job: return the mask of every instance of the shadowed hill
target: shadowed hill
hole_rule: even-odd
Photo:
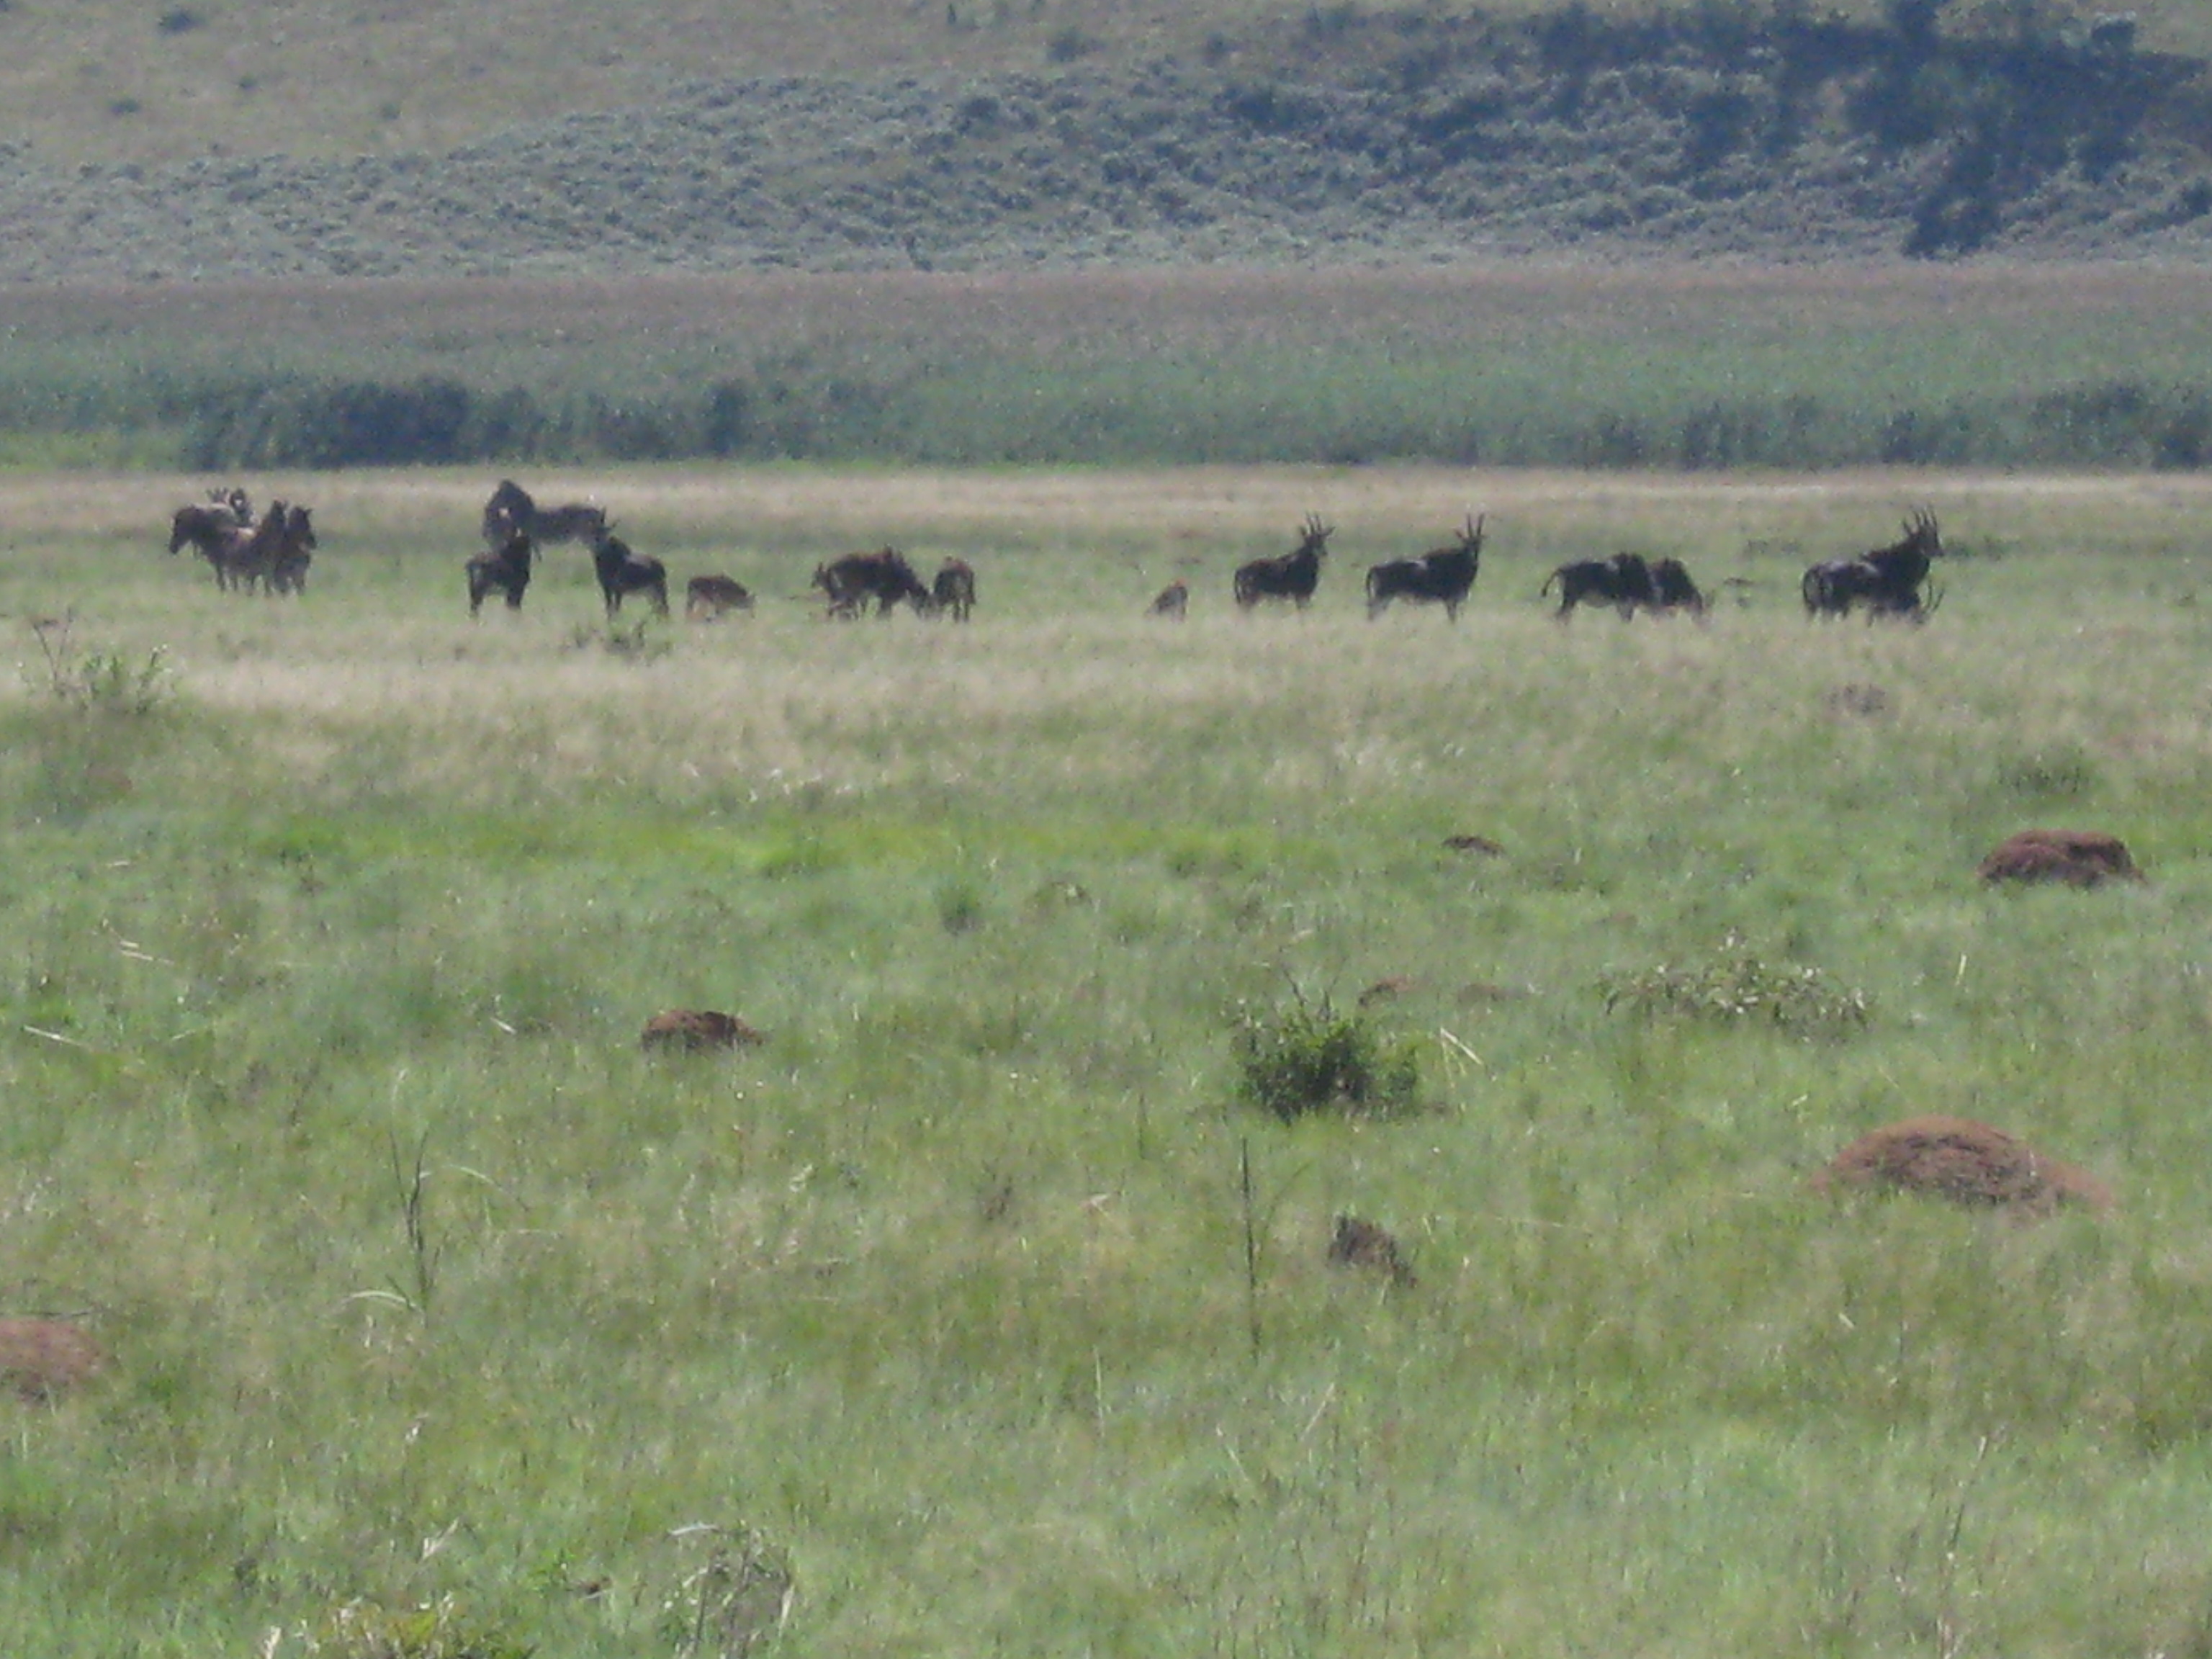
[[[2197,258],[2212,246],[2211,113],[2197,58],[2142,49],[2133,31],[2085,25],[1999,34],[1939,32],[1909,5],[1864,21],[1787,5],[1611,16],[1580,6],[1518,18],[1322,11],[1185,55],[1134,59],[1078,52],[1031,72],[756,78],[689,82],[628,109],[522,124],[446,151],[322,160],[275,155],[55,168],[24,148],[0,188],[0,276],[28,281],[496,273],[619,275],[666,270],[1013,267],[1110,262],[1401,260],[1528,252],[1776,258],[2146,253]]]

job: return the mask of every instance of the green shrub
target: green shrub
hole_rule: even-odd
[[[1411,1039],[1387,1035],[1371,1020],[1359,1014],[1338,1015],[1325,997],[1316,1006],[1299,998],[1291,1007],[1268,1012],[1246,1011],[1235,1031],[1243,1090],[1252,1103],[1286,1121],[1310,1113],[1330,1109],[1363,1117],[1404,1114],[1414,1106],[1419,1085],[1419,1052]]]

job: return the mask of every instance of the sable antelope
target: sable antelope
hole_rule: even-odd
[[[172,532],[167,550],[173,556],[186,545],[192,545],[206,556],[206,548],[215,538],[239,527],[239,520],[226,506],[195,503],[178,508],[173,517]]]
[[[1326,544],[1334,527],[1325,525],[1316,514],[1308,515],[1299,545],[1290,554],[1253,560],[1236,570],[1233,585],[1236,601],[1240,609],[1250,610],[1264,599],[1288,599],[1301,611],[1306,607],[1316,589],[1321,566],[1327,555]]]
[[[266,574],[269,592],[272,594],[287,593],[296,596],[303,594],[308,568],[319,544],[312,523],[310,508],[295,503],[288,509],[284,528],[272,551]]]
[[[167,550],[173,556],[188,544],[209,562],[219,587],[228,589],[230,585],[230,554],[234,545],[240,545],[253,527],[250,518],[242,518],[237,507],[219,498],[208,503],[188,504],[173,514]]]
[[[248,527],[239,525],[228,506],[189,507],[179,510],[173,519],[169,550],[173,554],[187,544],[192,545],[211,565],[218,587],[226,591],[250,591],[268,574],[290,522],[285,504],[278,501],[258,522]]]
[[[228,511],[240,526],[247,528],[255,521],[248,495],[241,486],[210,489],[208,499],[210,504]]]
[[[830,617],[845,620],[857,616],[871,598],[876,601],[878,616],[886,616],[897,603],[908,603],[918,612],[925,612],[935,603],[930,589],[924,585],[903,555],[888,546],[878,551],[851,554],[817,567],[811,583],[824,593]]]
[[[963,560],[947,557],[936,572],[932,588],[933,608],[950,614],[954,621],[968,622],[976,599],[974,568]]]
[[[1188,583],[1177,578],[1159,592],[1149,604],[1147,615],[1182,620],[1186,616],[1188,596]]]
[[[507,609],[520,611],[531,579],[534,547],[526,532],[514,530],[500,550],[477,555],[466,562],[470,615],[476,617],[485,598],[495,589],[503,594]]]
[[[1708,611],[1708,600],[1692,579],[1681,561],[1672,557],[1664,557],[1650,562],[1650,568],[1653,593],[1649,608],[1663,616],[1680,610],[1703,620]]]
[[[1922,588],[1929,573],[1932,560],[1943,553],[1936,517],[1931,510],[1917,510],[1904,523],[1905,534],[1899,541],[1853,558],[1825,561],[1808,568],[1801,581],[1801,595],[1808,616],[1821,618],[1842,617],[1863,605],[1869,619],[1893,618],[1921,621],[1932,612],[1938,597],[1923,599]]]
[[[530,537],[535,545],[562,541],[592,543],[608,528],[605,509],[591,503],[574,503],[541,509],[527,492],[512,480],[502,480],[487,502],[482,515],[482,533],[488,548],[496,552],[507,545],[511,536],[518,532]]]
[[[1581,604],[1595,602],[1613,605],[1622,617],[1631,617],[1638,608],[1653,604],[1655,594],[1651,568],[1640,555],[1632,552],[1620,552],[1606,560],[1579,561],[1559,566],[1547,578],[1539,596],[1548,594],[1555,582],[1559,586],[1560,604],[1555,617],[1564,623]]]
[[[637,554],[626,543],[603,526],[592,541],[595,571],[610,619],[618,613],[624,596],[636,592],[647,594],[659,616],[668,615],[665,568],[659,558]]]
[[[1455,546],[1433,550],[1416,557],[1389,561],[1370,567],[1366,581],[1368,616],[1374,619],[1396,599],[1443,605],[1448,619],[1454,620],[1474,583],[1479,570],[1484,520],[1469,518]]]
[[[753,596],[744,586],[726,575],[713,574],[692,577],[687,583],[686,616],[693,621],[714,621],[734,611],[750,611],[753,607]]]

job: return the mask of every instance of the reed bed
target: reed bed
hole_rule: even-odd
[[[1,375],[14,415],[0,450],[19,465],[291,469],[458,463],[501,466],[792,459],[951,466],[1426,462],[1699,472],[1913,465],[2197,471],[2212,443],[2212,343],[2201,270],[2154,265],[1664,268],[1475,265],[1423,269],[653,278],[617,282],[300,283],[0,294]]]

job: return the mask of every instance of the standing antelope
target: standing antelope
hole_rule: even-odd
[[[1372,620],[1397,599],[1443,605],[1448,619],[1454,620],[1476,580],[1481,551],[1484,520],[1470,517],[1454,546],[1433,550],[1416,557],[1390,561],[1373,566],[1367,574],[1368,617]]]
[[[1334,528],[1323,523],[1317,514],[1309,514],[1297,547],[1289,554],[1251,561],[1237,569],[1232,587],[1239,609],[1250,610],[1264,599],[1288,599],[1301,611],[1306,607],[1316,589],[1321,566],[1327,555],[1326,543]]]

